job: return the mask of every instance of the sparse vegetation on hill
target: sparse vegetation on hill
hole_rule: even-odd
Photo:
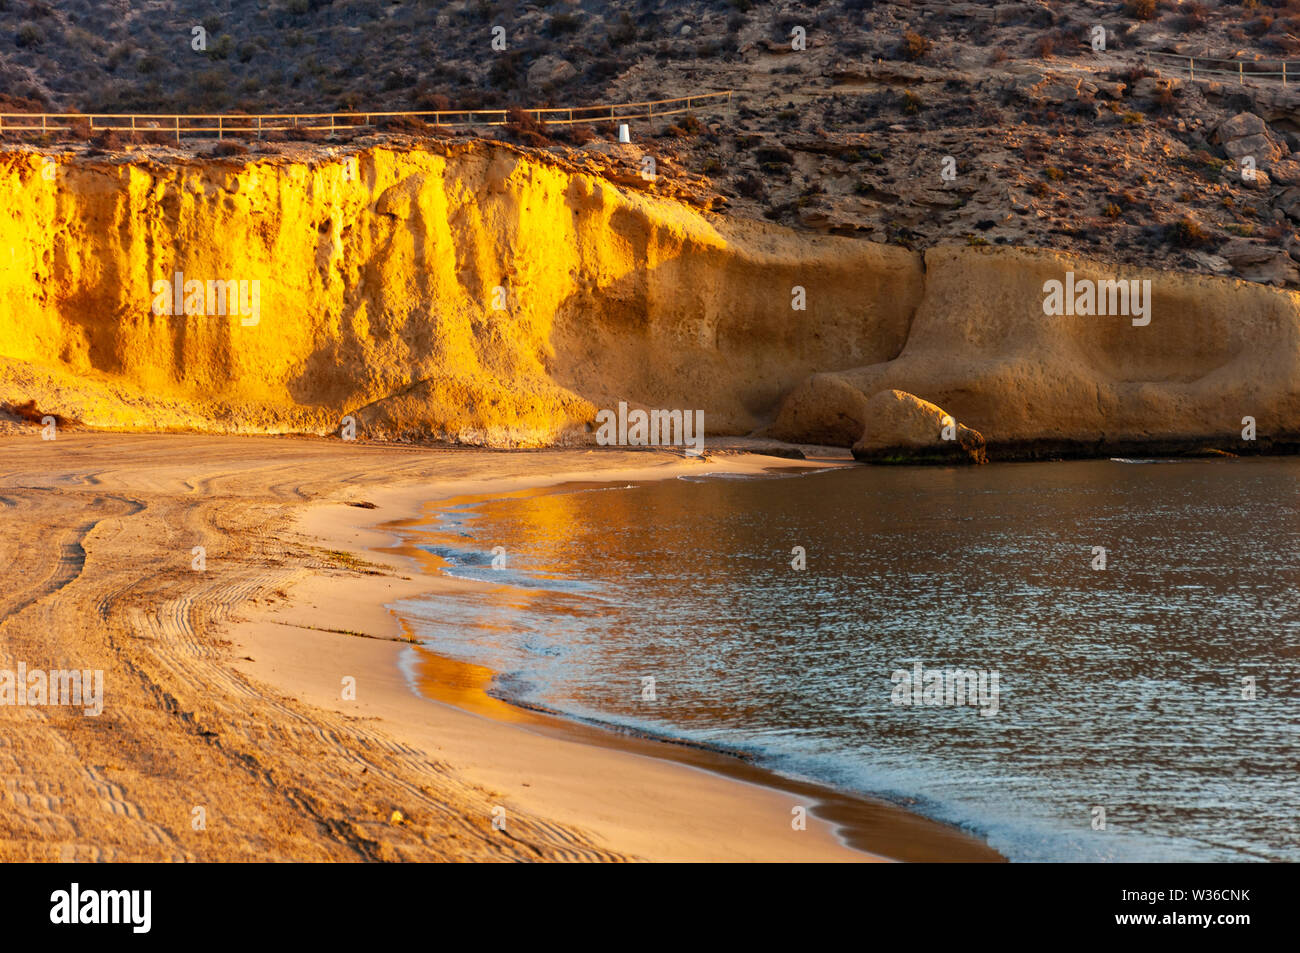
[[[641,0],[635,3],[390,0],[233,0],[221,5],[162,0],[143,6],[119,0],[0,0],[0,111],[302,111],[497,108],[635,101],[735,88],[732,108],[633,124],[633,148],[611,150],[612,123],[545,128],[517,110],[506,126],[476,131],[537,149],[587,152],[621,184],[693,193],[700,204],[756,219],[916,248],[951,242],[1031,245],[1291,285],[1300,280],[1300,167],[1289,154],[1300,145],[1300,91],[1276,83],[1194,82],[1147,51],[1239,59],[1244,78],[1300,51],[1300,0],[1115,1],[1063,0],[1005,4],[849,0],[812,4],[747,0]],[[368,135],[429,137],[468,134],[396,117],[375,130],[268,134],[266,140],[350,141]],[[122,148],[167,138],[156,131],[119,136]],[[657,180],[636,175],[641,150],[656,158]],[[956,175],[941,174],[948,157]]]

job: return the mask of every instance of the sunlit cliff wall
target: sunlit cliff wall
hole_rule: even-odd
[[[441,152],[376,150],[308,165],[283,159],[152,162],[66,160],[52,167],[33,153],[0,154],[0,356],[5,362],[1,400],[25,401],[95,426],[329,432],[351,413],[361,434],[429,436],[474,442],[539,444],[583,425],[620,399],[650,407],[704,409],[708,432],[746,432],[770,418],[781,395],[814,371],[887,361],[901,350],[924,280],[919,255],[845,239],[798,236],[778,228],[722,221],[499,146],[478,143]],[[260,320],[248,327],[237,317],[154,315],[152,286],[180,270],[186,279],[259,281]],[[808,311],[792,311],[792,286],[806,288]]]
[[[860,412],[867,396],[891,387],[931,400],[1005,449],[1101,446],[1237,436],[1247,414],[1270,441],[1300,434],[1300,300],[1293,294],[1237,281],[1145,272],[1014,249],[938,248],[925,253],[712,216],[501,145],[469,141],[429,151],[378,149],[306,163],[282,157],[166,161],[45,157],[18,150],[0,156],[0,399],[105,428],[330,433],[352,414],[359,436],[439,438],[479,443],[539,445],[585,430],[597,410],[623,401],[649,408],[703,409],[708,434],[767,432],[791,440],[853,443],[870,423]],[[1153,320],[1137,328],[1126,317],[1044,316],[1042,286],[1070,270],[1090,278],[1150,278]],[[259,281],[260,320],[247,327],[238,316],[159,315],[152,312],[154,283],[179,272],[191,280]],[[804,288],[807,310],[791,309],[794,287]]]

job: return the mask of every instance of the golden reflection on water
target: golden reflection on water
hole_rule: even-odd
[[[468,672],[444,663],[423,666],[430,695],[439,679],[466,704],[493,686],[508,697],[658,732],[795,760],[781,769],[834,778],[855,790],[915,793],[962,806],[951,814],[993,821],[1026,858],[1124,859],[1076,828],[1080,792],[1103,790],[1136,830],[1176,845],[1179,858],[1296,857],[1296,819],[1279,815],[1279,798],[1295,784],[1295,661],[1300,643],[1297,471],[1295,461],[1261,460],[1136,466],[1104,461],[957,469],[862,469],[789,480],[649,484],[630,490],[595,485],[511,494],[511,502],[476,495],[434,508],[465,525],[438,525],[420,541],[444,547],[458,567],[447,583],[462,595],[430,600],[415,611],[414,630],[447,654],[480,663]],[[954,709],[907,710],[890,705],[890,673],[915,661],[1002,671],[1002,708],[996,720]],[[1269,689],[1247,707],[1226,690],[1246,673]],[[659,701],[645,706],[637,697],[639,677],[658,676]],[[485,572],[484,553],[505,546],[508,573]],[[807,545],[807,571],[791,570],[791,549]],[[1109,550],[1106,572],[1090,569],[1095,544]],[[1156,859],[1164,846],[1147,842],[1127,858]],[[431,572],[450,564],[425,552]],[[1037,811],[1038,828],[1025,827],[1025,811]]]

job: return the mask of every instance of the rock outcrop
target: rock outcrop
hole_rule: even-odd
[[[878,393],[864,404],[867,421],[864,432],[852,449],[855,460],[874,463],[986,463],[985,442],[981,434],[961,424],[939,407],[905,392],[891,389]]]
[[[1222,123],[1215,132],[1215,136],[1229,158],[1238,159],[1248,156],[1253,158],[1259,167],[1268,168],[1272,163],[1281,159],[1289,150],[1285,142],[1273,134],[1263,119],[1251,113],[1239,113]]]
[[[932,402],[983,435],[990,460],[1130,451],[1170,452],[1209,447],[1235,452],[1300,448],[1300,296],[1242,281],[1125,269],[1044,251],[937,248],[926,253],[926,291],[899,358],[853,370],[815,374],[796,388],[783,404],[768,435],[796,440],[800,435],[870,425],[869,400],[882,391],[901,390]],[[1072,271],[1078,280],[1150,280],[1150,324],[1135,327],[1131,316],[1044,315],[1045,282],[1062,279]],[[1256,441],[1242,440],[1247,417],[1255,422]]]

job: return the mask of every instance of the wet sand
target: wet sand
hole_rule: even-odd
[[[37,860],[727,860],[998,859],[974,839],[893,808],[781,781],[725,756],[601,731],[498,703],[482,691],[491,673],[444,661],[412,645],[387,603],[465,582],[427,575],[390,524],[415,518],[430,500],[582,480],[649,479],[697,469],[755,470],[798,462],[749,455],[719,456],[708,463],[659,452],[595,451],[514,452],[422,449],[291,438],[66,434],[46,443],[34,432],[0,439],[0,556],[11,569],[0,602],[0,667],[103,669],[106,707],[97,719],[68,708],[0,707],[0,859]],[[807,830],[791,829],[791,808],[809,807]],[[410,690],[415,676],[427,697]]]

